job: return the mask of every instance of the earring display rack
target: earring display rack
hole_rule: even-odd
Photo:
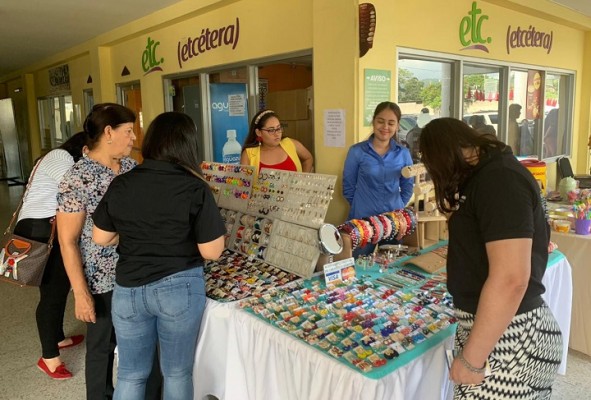
[[[311,277],[313,273],[320,254],[318,238],[318,230],[300,226],[280,220],[275,220],[274,225],[273,234],[266,252],[265,260],[271,264],[281,266],[282,269],[307,279]]]
[[[247,208],[249,213],[290,222],[308,227],[319,228],[323,223],[333,194],[337,176],[309,173],[303,173],[287,171],[265,169],[258,175],[258,181],[253,185],[252,195]]]
[[[227,232],[226,239],[226,249],[243,255],[254,262],[264,261],[285,271],[307,279],[312,276],[320,254],[317,229],[302,226],[277,219],[273,220],[269,218],[256,216],[225,209],[221,209],[220,213],[225,220]]]
[[[334,191],[337,176],[267,169],[262,169],[256,181],[253,176],[254,168],[249,166],[207,162],[203,162],[201,166],[206,180],[210,183],[226,227],[225,243],[227,249],[242,255],[254,262],[264,262],[306,279],[312,276],[320,255],[318,230],[323,223]]]
[[[206,181],[208,181],[214,195],[218,207],[225,208],[245,212],[248,205],[248,201],[251,197],[254,180],[255,167],[243,165],[227,164],[203,161],[201,165],[203,175]]]

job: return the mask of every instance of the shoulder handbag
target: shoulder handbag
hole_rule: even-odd
[[[29,179],[25,192],[22,197],[0,242],[0,280],[16,284],[22,286],[39,286],[41,283],[45,267],[53,245],[53,241],[55,234],[55,217],[51,221],[51,233],[47,243],[40,242],[33,240],[14,234],[14,226],[25,197],[30,189],[31,183],[37,168],[42,160],[39,160],[34,169]]]

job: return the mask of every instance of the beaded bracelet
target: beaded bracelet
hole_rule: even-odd
[[[407,224],[407,230],[406,235],[410,234],[412,231],[412,227],[413,229],[411,217],[410,214],[412,213],[407,209],[402,209],[401,212],[405,219]]]
[[[393,212],[389,212],[384,214],[387,219],[391,222],[391,229],[392,227],[390,234],[387,238],[387,239],[391,239],[395,237],[399,231],[399,224]]]
[[[370,223],[368,221],[364,220],[358,220],[362,229],[361,247],[365,247],[371,240],[371,238],[373,234],[373,230]]]
[[[485,365],[481,368],[477,368],[471,365],[464,357],[462,352],[459,352],[457,356],[457,357],[461,362],[470,372],[477,374],[481,374],[485,372],[486,368],[486,362]]]
[[[382,239],[387,239],[389,238],[392,231],[392,223],[385,215],[381,214],[377,216],[377,217],[381,223],[383,228],[383,232]]]
[[[406,209],[411,221],[410,226],[411,226],[409,234],[412,234],[415,230],[417,226],[417,216],[412,208],[406,208]]]
[[[350,236],[352,244],[352,248],[355,249],[359,246],[359,234],[356,227],[355,227],[351,221],[348,221],[338,226],[337,229],[344,232]]]
[[[396,221],[398,221],[399,225],[399,230],[396,239],[399,240],[407,234],[407,221],[400,211],[396,211],[394,212]]]
[[[363,229],[363,227],[359,219],[353,219],[349,221],[356,227],[358,233],[359,241],[358,245],[360,245],[364,240],[365,233]]]
[[[373,234],[371,238],[371,243],[374,244],[379,243],[377,242],[381,240],[383,233],[383,229],[381,229],[381,225],[378,219],[374,216],[372,216],[367,218],[369,221],[373,230]]]

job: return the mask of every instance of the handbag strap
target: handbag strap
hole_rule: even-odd
[[[13,232],[15,222],[20,210],[21,210],[24,200],[29,191],[36,171],[44,157],[41,157],[35,165],[32,171],[27,183],[26,188],[21,197],[18,205],[16,209],[13,214],[8,226],[4,233],[6,235]],[[50,245],[52,245],[55,234],[55,216],[49,221],[52,225],[51,232],[49,240]]]

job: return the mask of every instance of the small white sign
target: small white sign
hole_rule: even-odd
[[[232,94],[228,96],[228,108],[229,116],[244,116],[246,111],[246,99],[244,94]]]
[[[324,145],[327,147],[345,147],[345,111],[342,109],[332,109],[324,111]]]

